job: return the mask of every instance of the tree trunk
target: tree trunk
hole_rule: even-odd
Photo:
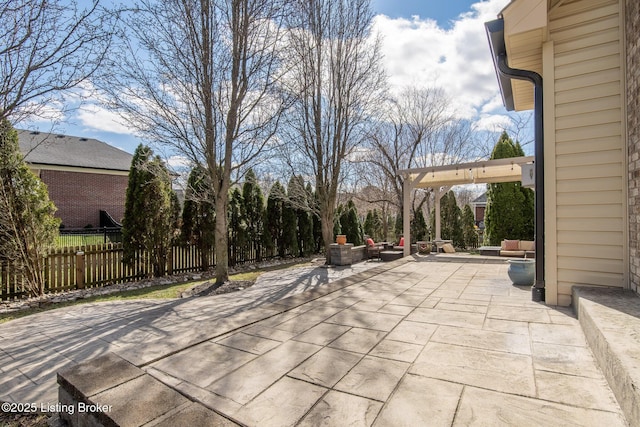
[[[222,215],[217,215],[215,223],[215,262],[216,284],[221,284],[228,280],[228,247],[227,212],[226,208],[228,195],[227,188],[222,188],[216,195],[215,206],[216,212],[223,213]]]

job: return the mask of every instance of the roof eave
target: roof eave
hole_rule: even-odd
[[[492,58],[502,97],[503,104],[508,111],[514,111],[515,107],[512,82],[510,77],[504,76],[499,70],[498,63],[498,58],[501,54],[506,56],[506,47],[504,35],[504,19],[502,18],[484,23],[490,47]]]

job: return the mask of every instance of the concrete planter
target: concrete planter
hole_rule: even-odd
[[[510,278],[514,285],[527,286],[533,285],[535,276],[535,261],[526,259],[519,259],[517,260],[508,260],[509,265],[508,274]]]

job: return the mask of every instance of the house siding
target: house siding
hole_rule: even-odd
[[[553,44],[553,90],[554,104],[552,130],[554,139],[553,156],[555,198],[552,211],[547,211],[547,221],[553,221],[551,229],[555,231],[552,251],[556,258],[550,265],[555,270],[547,276],[553,277],[554,301],[561,305],[569,305],[571,301],[571,288],[575,285],[590,285],[624,287],[627,280],[627,169],[623,99],[624,74],[622,67],[624,62],[620,7],[618,0],[581,0],[564,3],[550,12],[548,25],[549,39]]]
[[[640,281],[640,6],[637,0],[626,0],[626,20],[625,24],[626,30],[626,52],[627,106],[629,177],[629,225],[630,287],[637,292]]]
[[[58,209],[56,216],[60,218],[65,228],[78,228],[90,225],[98,227],[100,222],[99,211],[106,210],[116,221],[121,221],[124,215],[124,209],[128,176],[53,170],[40,170],[39,176],[48,187],[49,196]]]

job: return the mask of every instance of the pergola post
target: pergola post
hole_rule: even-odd
[[[435,190],[435,225],[436,227],[434,240],[439,241],[437,240],[442,240],[441,235],[441,216],[440,212],[441,204],[441,199],[451,188],[451,186],[444,187],[440,187]]]
[[[411,244],[410,227],[410,209],[411,193],[413,189],[413,181],[409,175],[407,175],[404,180],[403,187],[403,233],[404,239],[403,256],[405,257],[410,255]]]

